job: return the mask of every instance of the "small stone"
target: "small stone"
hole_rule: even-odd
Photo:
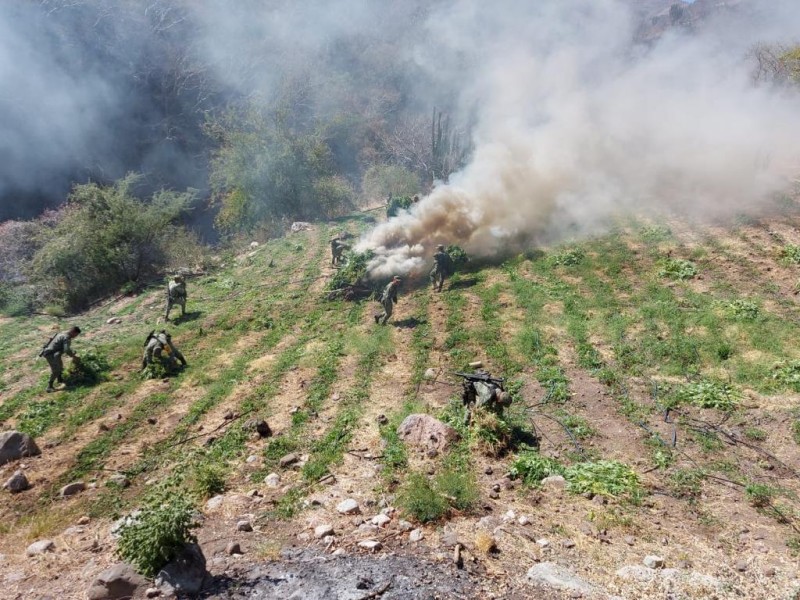
[[[601,506],[607,504],[607,498],[603,496],[598,494],[599,495],[594,495],[591,499],[594,504]]]
[[[272,436],[272,431],[267,422],[262,419],[248,419],[243,426],[243,429],[247,431],[252,431],[256,433],[258,438],[266,438]]]
[[[628,535],[623,538],[624,541],[627,545],[632,546],[635,544],[635,538],[632,536]]]
[[[268,487],[273,488],[277,488],[280,484],[281,478],[277,473],[271,473],[265,477],[264,482]]]
[[[152,417],[148,417],[147,420],[148,424],[153,425],[154,425],[157,423],[157,419],[156,418],[151,416]]]
[[[747,560],[743,559],[738,559],[740,560],[737,560],[734,566],[735,570],[739,572],[743,572],[747,571],[748,567],[748,563]]]
[[[569,596],[570,598],[579,599],[583,597],[583,593],[579,590],[574,590],[570,591]]]
[[[375,552],[382,548],[381,542],[374,540],[365,540],[358,543],[358,546],[367,549],[368,551]]]
[[[664,560],[662,557],[655,555],[648,555],[643,559],[643,564],[647,567],[652,569],[663,568],[664,564]]]
[[[437,371],[433,368],[428,368],[424,373],[423,377],[427,380],[432,380],[436,379],[437,373]]]
[[[108,482],[117,486],[121,488],[127,488],[130,484],[128,478],[122,473],[116,473],[110,477],[109,476]]]
[[[493,474],[493,470],[491,466],[487,466],[484,470],[484,473],[487,475],[491,475]]]
[[[516,515],[514,511],[510,510],[505,513],[503,517],[503,521],[507,523],[514,521],[516,519]]]
[[[517,520],[518,524],[522,526],[526,526],[530,524],[530,520],[528,516],[522,515]]]
[[[454,531],[446,529],[441,538],[442,543],[447,547],[452,547],[459,543],[458,534]]]
[[[227,555],[242,554],[244,553],[241,550],[240,543],[232,541],[227,544],[225,551]]]
[[[13,474],[3,485],[3,489],[5,489],[11,493],[18,493],[27,490],[30,486],[29,482],[23,471],[17,469]]]
[[[377,423],[382,426],[388,424],[389,420],[384,414],[380,414],[376,419]]]
[[[305,532],[300,532],[297,536],[298,541],[305,542],[306,542],[310,541],[311,537],[309,533]]]
[[[764,576],[768,577],[772,577],[776,575],[776,571],[775,567],[769,566],[764,569]]]
[[[223,503],[224,499],[224,495],[218,495],[209,499],[206,503],[206,510],[212,511],[220,507]]]
[[[106,323],[110,325],[113,324],[118,324],[122,322],[122,319],[118,317],[112,317],[108,319],[107,319]]]
[[[363,534],[371,536],[377,535],[380,530],[379,527],[371,523],[363,523],[358,526],[358,531]]]
[[[491,499],[499,499],[500,496],[498,492],[493,490],[488,494]]]
[[[235,418],[236,414],[236,413],[232,411],[227,411],[229,412],[226,412],[224,416],[223,415],[224,420],[232,420]]]
[[[576,546],[575,542],[571,540],[563,540],[561,546],[568,549]]]
[[[85,525],[89,523],[91,518],[87,516],[83,516],[78,519],[77,524],[80,525]]]
[[[536,545],[537,543],[540,547],[545,548],[549,547],[550,543],[549,540],[545,539],[546,538],[542,538],[537,540],[536,541]]]
[[[251,522],[248,520],[241,520],[237,522],[237,531],[246,532],[252,532],[253,528]]]
[[[372,518],[371,522],[375,525],[379,527],[385,527],[391,520],[391,518],[384,514],[379,514]]]
[[[358,502],[354,499],[347,499],[337,504],[337,510],[340,514],[344,514],[351,515],[360,513],[360,508]]]
[[[55,545],[53,541],[45,539],[33,543],[27,547],[26,552],[27,556],[32,557],[41,554],[55,551]]]
[[[259,459],[260,458],[256,455],[249,455],[246,459],[246,463],[251,464],[256,463]]]
[[[299,462],[300,458],[296,453],[290,453],[280,458],[279,463],[280,467],[285,468]]]
[[[157,588],[147,588],[145,592],[145,596],[148,598],[155,598],[161,595],[161,590]]]
[[[424,533],[422,529],[413,529],[409,534],[409,541],[413,542],[417,542],[421,541],[424,537]]]
[[[492,485],[492,491],[496,492],[500,492],[501,488],[500,484],[498,483],[496,483]]]
[[[320,539],[334,534],[334,529],[332,525],[328,524],[323,524],[318,526],[314,530],[314,534],[317,539]]]
[[[69,484],[61,488],[59,494],[61,498],[66,498],[74,495],[86,489],[85,483],[81,481],[77,481]]]
[[[437,449],[433,448],[429,448],[428,450],[427,448],[426,454],[427,458],[432,459],[437,457],[439,453]]]
[[[257,489],[253,489],[249,490],[246,495],[252,498],[256,498],[262,496],[261,492]]]
[[[413,525],[409,521],[401,519],[398,523],[398,527],[400,530],[405,532],[414,529]]]

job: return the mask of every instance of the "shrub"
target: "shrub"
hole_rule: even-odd
[[[399,196],[411,197],[419,188],[420,183],[417,175],[401,166],[386,164],[371,165],[363,175],[362,186],[363,194],[368,198],[385,198]]]
[[[800,246],[792,244],[787,244],[780,250],[780,256],[783,261],[794,264],[800,264]]]
[[[585,252],[579,248],[575,248],[573,249],[566,249],[554,254],[550,258],[550,263],[554,265],[571,266],[579,264],[585,257]]]
[[[483,454],[492,457],[502,456],[510,449],[512,438],[512,428],[504,419],[495,413],[481,408],[477,408],[473,411],[472,420],[472,434],[476,444]]]
[[[726,308],[733,316],[745,320],[753,320],[757,319],[760,313],[759,307],[754,301],[739,299],[735,299],[727,304]]]
[[[746,486],[745,488],[745,492],[749,500],[754,507],[761,508],[768,506],[771,502],[776,493],[774,489],[767,485],[754,483]]]
[[[786,361],[776,364],[773,368],[773,373],[772,378],[796,392],[800,392],[800,361]]]
[[[423,523],[439,520],[447,511],[448,506],[444,497],[435,490],[426,476],[417,472],[413,472],[409,476],[398,496],[398,506],[407,514],[413,517],[418,521]]]
[[[197,525],[194,521],[192,504],[185,496],[162,489],[150,496],[138,514],[129,518],[121,528],[118,544],[118,553],[122,559],[132,564],[139,572],[148,577],[152,577],[165,565],[179,554],[186,544],[196,541],[192,531]]]
[[[728,383],[711,380],[687,383],[679,387],[675,392],[674,397],[677,403],[690,403],[701,408],[710,408],[729,412],[735,409],[741,396],[740,392]]]
[[[479,495],[475,479],[472,473],[469,469],[460,469],[455,466],[447,467],[437,475],[434,482],[434,489],[447,499],[451,506],[459,510],[468,510],[472,508],[478,500]]]
[[[693,470],[685,469],[679,469],[670,475],[669,483],[669,487],[676,496],[680,498],[688,498],[692,499],[700,496],[702,483],[705,478],[705,473],[701,470],[697,469]]]
[[[66,384],[71,386],[92,385],[105,380],[110,369],[110,365],[106,358],[102,355],[97,353],[93,350],[86,350],[80,354],[78,360],[70,361],[65,368],[63,378]]]
[[[674,279],[683,280],[690,279],[696,276],[698,272],[696,265],[692,262],[687,260],[681,259],[666,258],[661,261],[661,265],[658,272],[659,276]]]
[[[579,463],[568,467],[564,472],[568,491],[577,494],[591,493],[597,495],[614,497],[627,496],[634,499],[639,497],[640,486],[638,476],[630,467],[620,462],[612,460],[599,460],[601,461]]]
[[[220,467],[207,462],[201,462],[195,467],[193,475],[193,490],[199,498],[203,500],[220,493],[226,489],[224,470]]]
[[[398,215],[401,210],[408,210],[412,206],[413,202],[412,197],[408,196],[399,196],[397,197],[392,197],[388,203],[386,213],[388,217],[393,217]]]
[[[537,484],[547,477],[553,475],[564,475],[564,467],[554,459],[542,455],[531,447],[520,452],[517,458],[512,464],[509,471],[512,478],[520,478],[527,485],[533,485]]]
[[[669,239],[672,234],[671,230],[669,227],[662,225],[649,225],[641,228],[639,233],[643,241],[653,243],[663,241]]]

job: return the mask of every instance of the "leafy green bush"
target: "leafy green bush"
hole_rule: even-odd
[[[442,495],[449,501],[450,505],[459,510],[468,510],[474,507],[479,497],[476,480],[470,469],[446,468],[437,475],[434,481],[434,489]]]
[[[571,266],[579,264],[585,257],[585,252],[579,248],[575,248],[571,249],[565,249],[550,256],[549,260],[552,265]]]
[[[386,211],[387,217],[393,217],[398,215],[401,210],[407,210],[413,205],[413,199],[409,196],[399,196],[397,197],[392,197],[387,206],[387,210]]]
[[[350,286],[363,284],[366,279],[367,269],[368,262],[374,257],[373,251],[368,250],[362,253],[353,251],[345,253],[346,261],[344,266],[338,269],[327,285],[327,290],[332,292],[343,289]]]
[[[146,499],[141,511],[130,517],[120,530],[118,545],[118,552],[121,558],[130,563],[142,574],[151,578],[165,565],[179,554],[185,545],[197,541],[191,531],[198,525],[194,522],[192,504],[186,497],[173,491],[160,490]]]
[[[397,504],[406,514],[411,516],[421,523],[435,521],[444,516],[448,508],[447,501],[439,492],[435,490],[430,481],[425,475],[417,472],[412,472],[407,479],[397,498]]]
[[[727,310],[734,316],[743,320],[753,320],[757,319],[760,313],[760,308],[755,302],[748,300],[740,299],[736,299],[726,304]]]
[[[138,283],[156,274],[168,263],[174,236],[179,229],[177,222],[193,201],[194,193],[157,192],[147,203],[133,196],[133,189],[139,180],[138,176],[130,175],[111,186],[103,187],[93,183],[75,186],[63,211],[63,217],[44,234],[46,241],[33,257],[30,276],[43,292],[43,301],[61,302],[70,310],[81,309],[93,300],[115,291],[128,282]]]
[[[65,366],[63,377],[65,383],[71,386],[92,385],[105,380],[111,367],[107,359],[102,355],[91,349],[82,352],[79,356],[78,360],[72,360]]]
[[[225,473],[222,468],[208,462],[200,462],[194,469],[192,480],[193,482],[193,490],[200,499],[204,500],[210,497],[223,492],[226,488],[225,477]]]
[[[800,246],[792,244],[787,244],[780,250],[780,257],[786,262],[794,264],[800,264]]]
[[[687,260],[681,259],[666,258],[660,261],[660,268],[658,272],[659,276],[673,279],[682,280],[690,279],[696,276],[698,272],[696,265],[692,262]]]
[[[662,225],[651,225],[642,227],[639,232],[641,239],[646,242],[654,243],[666,240],[670,238],[672,234],[671,230],[669,227]]]
[[[388,198],[389,196],[410,197],[419,190],[420,182],[417,175],[401,166],[388,164],[377,164],[369,167],[364,174],[362,182],[362,188],[364,196],[369,199]]]
[[[800,392],[800,361],[785,361],[775,365],[773,368],[773,373],[772,378],[796,392]]]
[[[35,288],[30,285],[13,283],[0,281],[0,313],[12,317],[30,314],[33,310],[36,304],[36,299]]]
[[[520,452],[517,458],[510,467],[509,472],[512,478],[519,478],[527,485],[536,485],[544,479],[552,475],[564,475],[564,467],[554,459],[542,455],[534,449],[528,448]]]
[[[745,492],[749,500],[754,507],[761,508],[768,506],[776,494],[776,491],[768,485],[752,483],[746,486]]]
[[[638,476],[629,466],[614,460],[599,460],[601,461],[579,463],[568,467],[564,472],[564,476],[567,481],[567,489],[572,493],[578,494],[591,493],[597,495],[616,497],[626,496],[633,499],[638,498],[640,487]]]
[[[698,469],[691,470],[687,469],[680,469],[673,472],[669,479],[669,487],[676,496],[680,498],[694,498],[699,497],[702,487],[702,483],[705,478],[705,474],[702,470]]]
[[[674,398],[677,403],[690,403],[701,408],[710,408],[729,412],[735,409],[741,396],[741,392],[726,382],[719,382],[712,379],[685,384],[676,389],[674,393]]]

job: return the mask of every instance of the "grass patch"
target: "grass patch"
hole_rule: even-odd
[[[599,460],[601,461],[579,463],[568,467],[564,472],[568,491],[577,494],[590,494],[618,498],[623,496],[633,500],[638,500],[641,490],[638,475],[628,466],[618,461],[610,460]]]

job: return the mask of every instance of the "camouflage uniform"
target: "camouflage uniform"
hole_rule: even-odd
[[[443,285],[445,278],[450,272],[451,259],[449,255],[445,250],[443,244],[436,247],[438,251],[434,255],[434,265],[430,273],[430,278],[434,289],[438,291],[442,290]],[[438,282],[438,290],[437,287],[437,280]]]
[[[186,292],[186,286],[184,278],[181,276],[176,276],[168,283],[167,296],[168,294],[165,318],[167,322],[169,319],[169,314],[174,304],[180,305],[181,309],[181,316],[185,316]]]
[[[376,323],[381,323],[385,325],[393,312],[393,304],[398,302],[397,291],[401,280],[396,275],[389,284],[385,288],[379,303],[383,306],[383,313],[376,314],[374,317]]]
[[[161,330],[159,333],[151,332],[148,336],[145,342],[145,347],[142,364],[143,370],[157,358],[167,369],[175,369],[179,361],[185,368],[187,362],[182,354],[173,343],[170,335],[165,330]]]
[[[68,332],[61,332],[54,336],[43,349],[40,355],[46,359],[50,368],[51,373],[48,384],[47,391],[54,391],[53,384],[57,381],[63,383],[62,375],[63,371],[63,361],[62,356],[65,354],[73,358],[77,357],[71,349],[71,339],[74,337]]]
[[[331,240],[331,245],[332,265],[336,265],[342,263],[342,256],[344,251],[351,247],[337,238]]]

